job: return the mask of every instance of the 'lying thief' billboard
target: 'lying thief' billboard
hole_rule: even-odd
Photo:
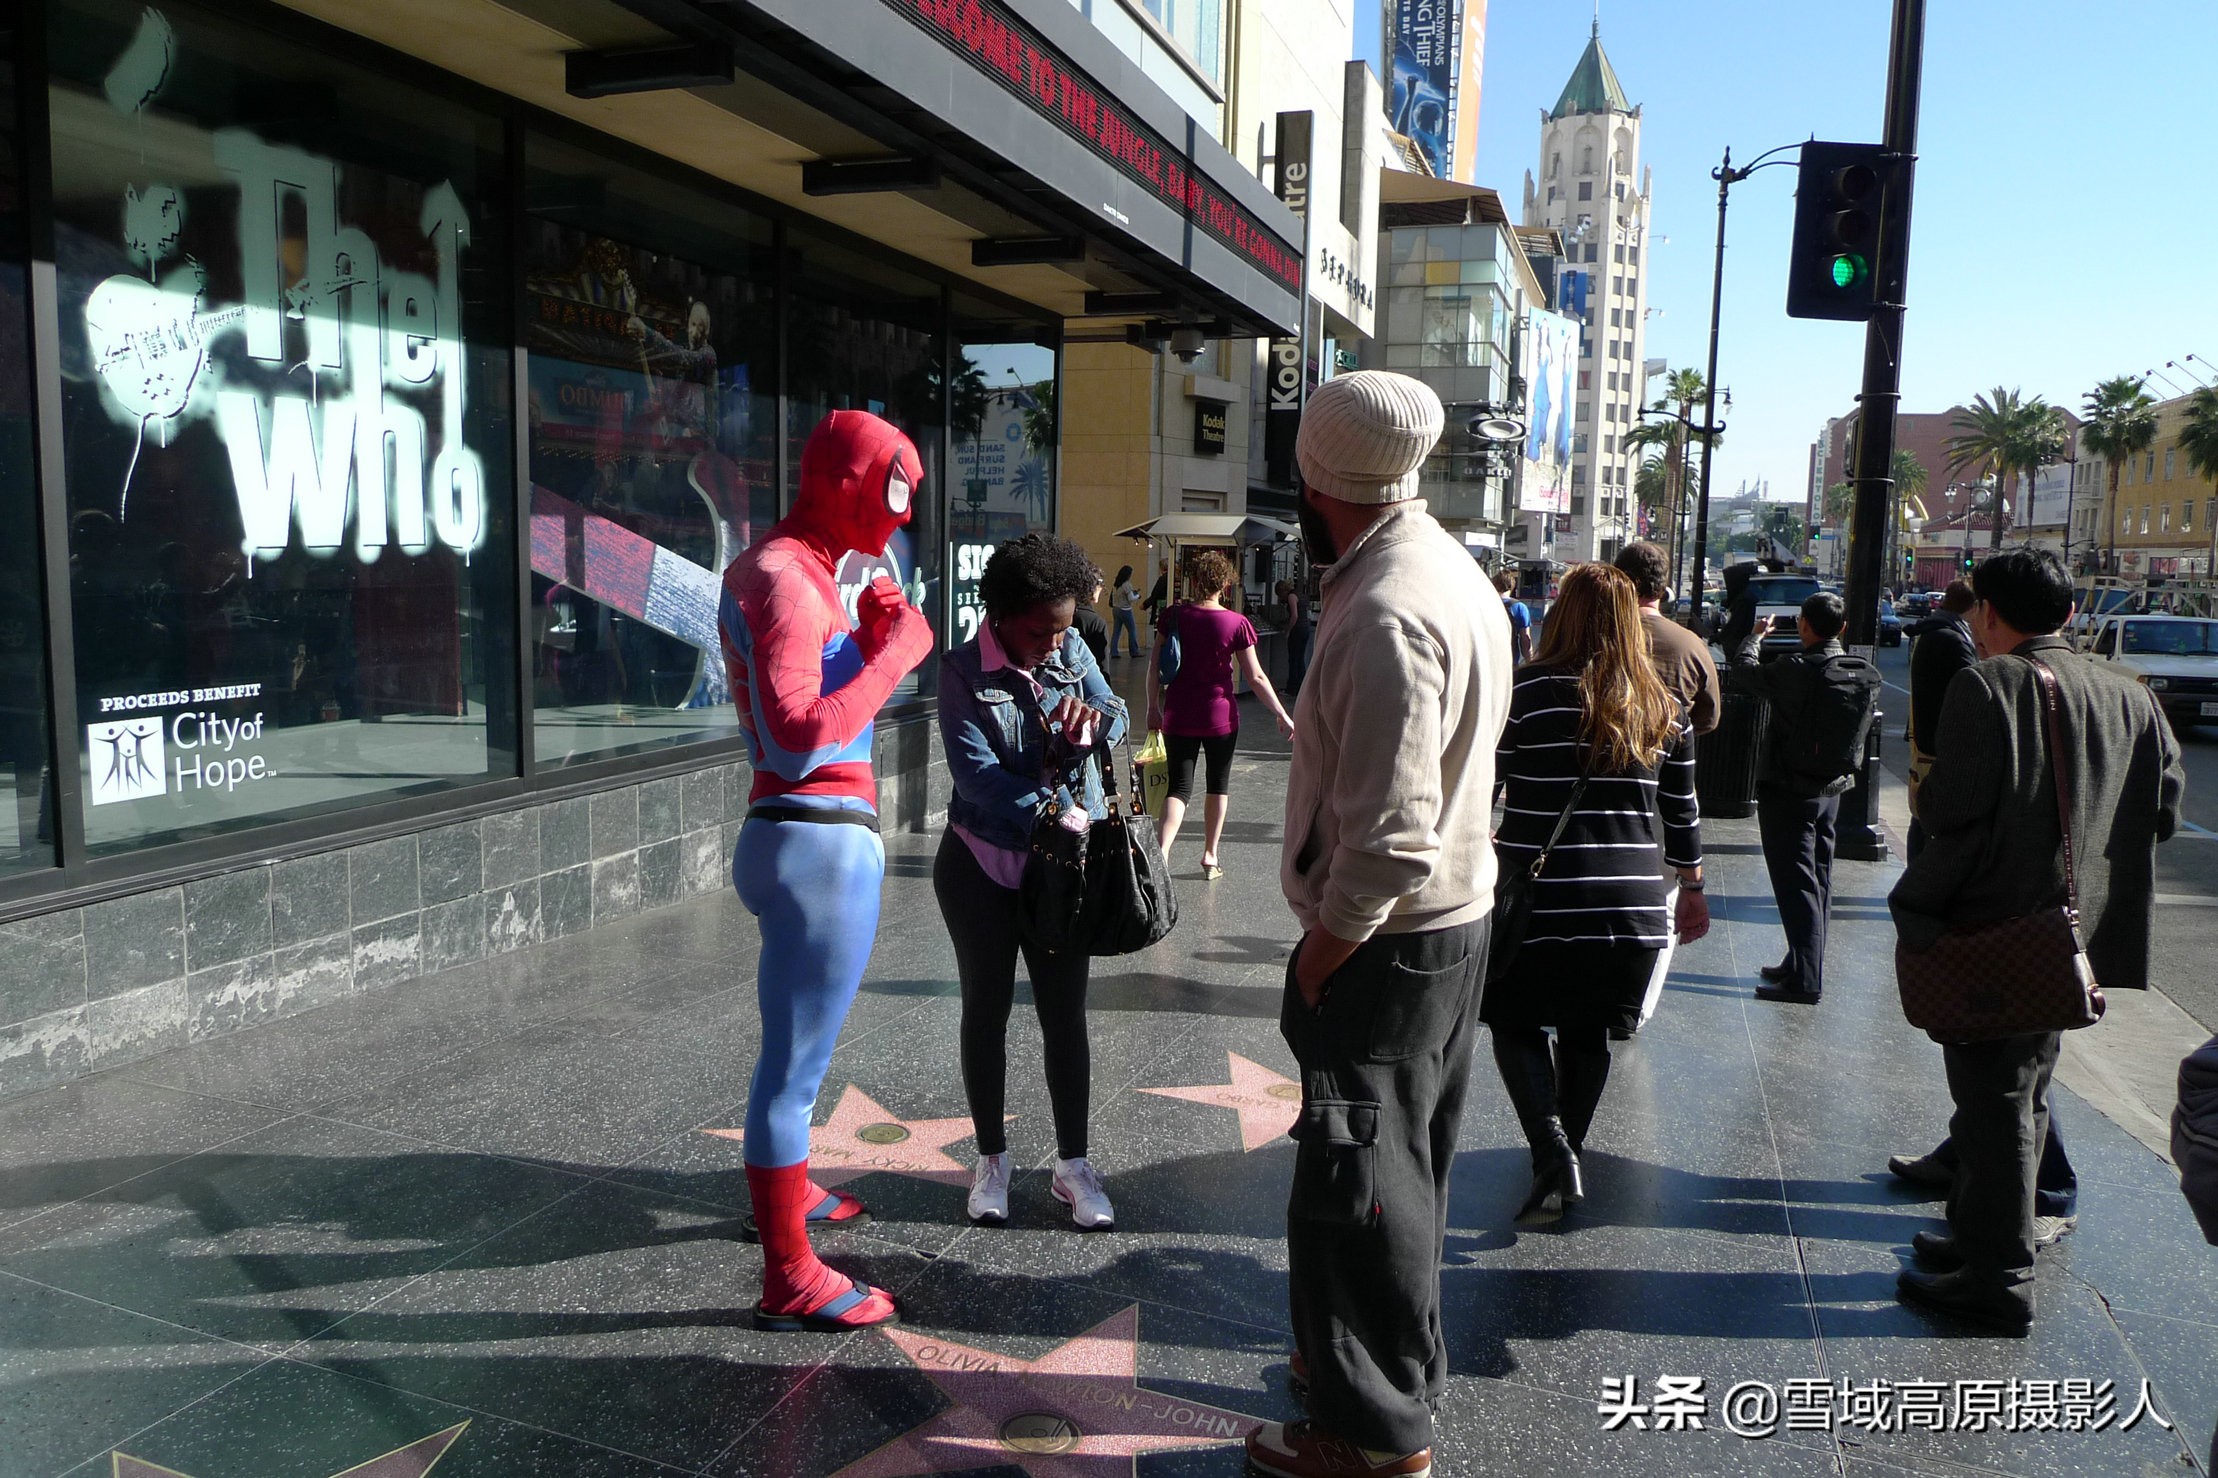
[[[1386,0],[1385,41],[1390,50],[1390,119],[1394,129],[1415,141],[1435,177],[1449,179],[1452,170],[1455,45],[1459,7],[1457,0]]]

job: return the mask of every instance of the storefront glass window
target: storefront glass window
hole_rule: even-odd
[[[16,88],[15,29],[0,30],[0,525],[13,535],[0,543],[0,875],[55,863],[51,787],[47,778],[48,723],[41,579],[32,433],[31,357],[28,346],[21,160],[14,128],[19,102]]]
[[[534,137],[528,147],[526,332],[531,460],[533,661],[536,758],[542,767],[737,734],[717,633],[722,571],[779,516],[775,469],[775,261],[769,223],[630,166]]]
[[[504,139],[496,119],[169,0],[58,0],[50,12],[52,139],[80,766],[88,849],[95,855],[514,775],[514,522],[506,226],[496,209]]]
[[[947,481],[947,556],[950,601],[947,643],[956,644],[973,638],[983,614],[977,580],[995,546],[1033,530],[1055,528],[1056,408],[1056,351],[1035,326],[963,314],[958,307],[955,366],[950,385],[950,419],[953,471]]]
[[[941,620],[941,510],[945,505],[944,426],[947,368],[941,291],[932,284],[794,230],[788,268],[789,474],[797,487],[802,447],[818,421],[832,409],[863,409],[885,417],[913,438],[927,476],[911,524],[898,532],[882,560],[850,553],[837,578],[851,612],[857,594],[878,574],[890,575],[933,620],[943,647],[950,637]],[[901,685],[901,694],[926,692],[935,664],[928,662]]]

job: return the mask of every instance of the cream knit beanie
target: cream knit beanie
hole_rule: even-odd
[[[1419,469],[1443,433],[1444,411],[1437,393],[1420,381],[1399,373],[1366,369],[1329,380],[1310,395],[1302,415],[1295,454],[1304,480],[1322,494],[1353,504],[1381,504],[1416,496]]]

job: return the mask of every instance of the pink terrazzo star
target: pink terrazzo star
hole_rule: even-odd
[[[424,1478],[459,1438],[469,1423],[465,1422],[345,1470],[332,1478]],[[187,1478],[176,1470],[155,1464],[115,1451],[111,1456],[113,1478]]]
[[[897,1327],[881,1331],[955,1403],[933,1419],[838,1472],[835,1478],[897,1478],[1006,1465],[1020,1468],[1033,1478],[1134,1478],[1138,1455],[1229,1444],[1240,1440],[1261,1420],[1137,1386],[1138,1305],[1134,1305],[1037,1360],[1026,1361]]]
[[[1226,1052],[1232,1081],[1227,1084],[1141,1089],[1146,1093],[1237,1111],[1244,1151],[1252,1152],[1285,1137],[1299,1111],[1301,1093],[1300,1084],[1231,1051]]]
[[[945,1153],[944,1147],[973,1135],[973,1124],[968,1117],[906,1121],[895,1117],[852,1083],[845,1088],[828,1122],[810,1130],[810,1177],[819,1187],[829,1188],[872,1172],[894,1173],[968,1189],[972,1170]],[[710,1129],[703,1132],[741,1142],[745,1136],[742,1129]]]

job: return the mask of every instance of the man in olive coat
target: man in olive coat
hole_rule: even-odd
[[[1927,843],[1890,892],[1889,903],[1905,948],[1927,948],[1946,931],[1998,923],[2052,905],[2066,895],[2063,845],[2036,660],[2056,674],[2081,929],[2095,977],[2108,990],[2148,987],[2156,844],[2170,837],[2178,823],[2184,780],[2179,745],[2149,692],[2110,665],[2083,659],[2058,633],[2073,611],[2073,586],[2053,552],[2020,547],[1990,557],[1975,573],[1971,628],[1984,659],[1951,679],[1940,716],[1936,760],[1919,793]],[[1959,1171],[1948,1201],[1949,1236],[1920,1233],[1913,1246],[1931,1271],[1905,1269],[1897,1283],[1904,1299],[1948,1310],[2011,1334],[2025,1334],[2033,1317],[2036,1166],[2046,1132],[2044,1107],[2061,1034],[2049,1031],[1943,1046]]]

